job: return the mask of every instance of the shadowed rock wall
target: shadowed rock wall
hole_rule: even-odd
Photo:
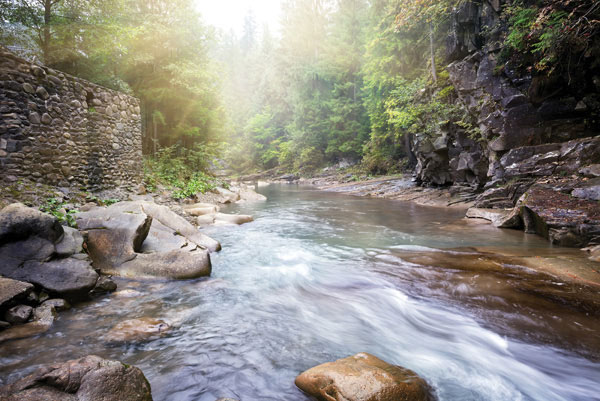
[[[30,63],[13,55],[5,49],[0,48],[0,179],[5,185],[11,182],[22,180],[67,187],[76,187],[89,190],[98,190],[124,186],[132,186],[140,182],[143,173],[141,121],[139,100],[135,98],[49,68]]]

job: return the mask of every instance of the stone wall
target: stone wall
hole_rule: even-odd
[[[123,186],[132,186],[140,182],[143,174],[141,122],[139,100],[135,98],[49,68],[26,62],[0,47],[0,180],[3,184],[23,180],[65,187],[75,187],[93,191]]]

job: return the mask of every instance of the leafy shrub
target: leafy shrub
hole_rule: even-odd
[[[62,223],[60,224],[65,224],[71,227],[76,227],[76,221],[74,215],[79,211],[74,209],[67,210],[65,207],[67,203],[59,201],[55,198],[49,198],[44,204],[39,207],[39,210],[43,212],[51,215],[58,219]]]
[[[173,190],[172,196],[176,199],[184,199],[199,193],[203,193],[211,190],[218,186],[225,186],[225,183],[202,171],[208,167],[212,158],[216,157],[216,147],[203,145],[195,147],[191,150],[173,146],[160,149],[155,156],[146,158],[144,167],[145,175],[144,181],[148,191],[155,191],[159,185],[163,185]]]

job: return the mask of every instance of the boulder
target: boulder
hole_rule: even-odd
[[[219,243],[202,234],[187,221],[167,208],[150,202],[136,201],[134,202],[120,202],[108,208],[95,208],[76,216],[81,229],[87,230],[87,248],[96,268],[101,269],[103,273],[121,276],[142,278],[159,277],[182,279],[194,278],[209,275],[211,271],[210,257],[206,248],[213,250],[220,248]]]
[[[141,211],[139,207],[128,212],[109,207],[110,208],[96,208],[76,215],[76,219],[79,229],[87,232],[87,249],[95,267],[100,270],[110,272],[123,263],[134,259],[141,248],[143,243],[147,236],[153,219]]]
[[[19,301],[19,300],[26,299],[31,292],[33,291],[34,287],[32,284],[8,278],[0,277],[0,308],[4,308]]]
[[[54,217],[19,203],[15,203],[7,206],[0,211],[0,245],[9,242],[13,242],[26,239],[32,236],[38,236],[55,244],[62,236],[64,232],[60,222]]]
[[[214,224],[215,220],[215,214],[211,214],[207,215],[199,216],[196,219],[196,224],[200,227],[206,226],[209,225]]]
[[[105,337],[109,343],[141,342],[159,338],[167,334],[171,328],[169,324],[161,320],[147,317],[142,318],[127,320],[119,323],[112,328]]]
[[[103,359],[97,356],[86,356],[86,357],[58,364],[44,366],[33,373],[7,386],[0,388],[0,398],[4,401],[90,401],[94,400],[103,401],[152,401],[150,385],[139,368],[116,361]]]
[[[106,276],[100,276],[96,284],[96,285],[92,291],[92,294],[100,294],[114,291],[117,289],[117,285],[110,277]]]
[[[155,203],[143,201],[128,202],[121,202],[111,206],[110,208],[127,212],[140,208],[144,213],[163,224],[195,244],[206,249],[211,252],[219,251],[222,247],[217,241],[203,234],[189,222],[171,210],[166,206],[159,205]]]
[[[66,298],[81,298],[87,295],[94,287],[98,279],[98,275],[88,261],[84,261],[72,258],[58,259],[47,262],[41,262],[33,260],[25,262],[22,266],[9,270],[2,270],[2,274],[11,278],[18,280],[25,281],[38,285],[51,293],[56,294]]]
[[[43,305],[47,305],[51,306],[57,311],[67,310],[71,308],[71,305],[66,300],[59,298],[55,298],[53,299],[49,299],[45,301],[44,301]]]
[[[33,321],[25,324],[11,327],[0,333],[0,343],[12,340],[26,338],[38,335],[48,331],[52,325],[56,316],[56,312],[53,306],[49,305],[43,305],[33,310]]]
[[[27,322],[32,314],[33,308],[29,306],[25,305],[18,305],[11,308],[5,313],[4,317],[7,322],[14,324],[21,324]]]
[[[593,178],[600,177],[600,164],[595,164],[584,167],[582,167],[579,171],[580,174],[586,177]]]
[[[217,213],[215,216],[215,224],[235,224],[239,225],[253,221],[253,217],[249,215],[241,215],[231,214]]]
[[[600,245],[597,245],[586,250],[590,253],[589,259],[596,262],[600,262]]]
[[[581,185],[576,188],[572,191],[572,196],[577,198],[598,201],[600,200],[600,178],[595,178],[585,182]]]
[[[219,200],[220,203],[224,203],[224,204],[237,202],[241,199],[240,194],[221,187],[216,187],[215,192],[219,194],[221,197]]]
[[[302,373],[296,378],[295,383],[301,390],[320,401],[396,401],[400,400],[423,401],[433,401],[434,397],[428,384],[413,371],[397,366],[389,364],[367,353],[360,353],[353,356],[317,366]]]
[[[66,257],[83,252],[83,248],[82,248],[84,240],[83,237],[78,230],[70,227],[63,227],[64,233],[62,238],[55,246],[55,250],[56,254],[60,257]]]
[[[120,265],[117,271],[109,272],[111,274],[119,275],[123,277],[140,278],[149,278],[158,277],[176,279],[191,279],[210,275],[212,270],[210,258],[208,251],[201,249],[192,252],[180,250],[147,254],[138,254],[136,258]]]
[[[213,207],[200,207],[188,209],[185,209],[188,214],[192,216],[201,216],[209,214],[213,214],[218,212],[218,210],[216,206],[211,206]]]
[[[541,184],[535,184],[519,199],[518,206],[522,206],[522,217],[525,224],[526,232],[534,232],[548,239],[555,245],[571,247],[581,247],[600,242],[600,209],[597,201],[579,199],[557,190],[552,186]]]
[[[522,225],[519,208],[508,209],[493,209],[470,207],[466,213],[466,217],[471,218],[481,218],[490,221],[495,227],[502,228],[520,228]]]

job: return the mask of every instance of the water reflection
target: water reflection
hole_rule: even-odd
[[[434,386],[441,400],[598,400],[600,322],[594,289],[569,285],[521,266],[523,257],[534,255],[565,255],[537,237],[465,221],[460,211],[425,208],[397,202],[356,198],[288,187],[264,187],[269,202],[231,206],[228,211],[255,215],[255,222],[238,227],[213,227],[208,233],[223,242],[223,251],[214,256],[212,278],[182,282],[142,282],[119,280],[119,293],[63,313],[50,333],[34,340],[23,340],[0,346],[0,376],[4,381],[24,374],[38,364],[69,359],[91,353],[137,365],[142,368],[152,384],[155,400],[209,400],[227,396],[244,400],[308,400],[292,383],[297,373],[320,363],[364,351],[416,371]],[[111,345],[107,333],[118,321],[146,316],[163,319],[176,328],[166,337],[135,345]],[[500,257],[489,249],[510,250],[514,257]]]

